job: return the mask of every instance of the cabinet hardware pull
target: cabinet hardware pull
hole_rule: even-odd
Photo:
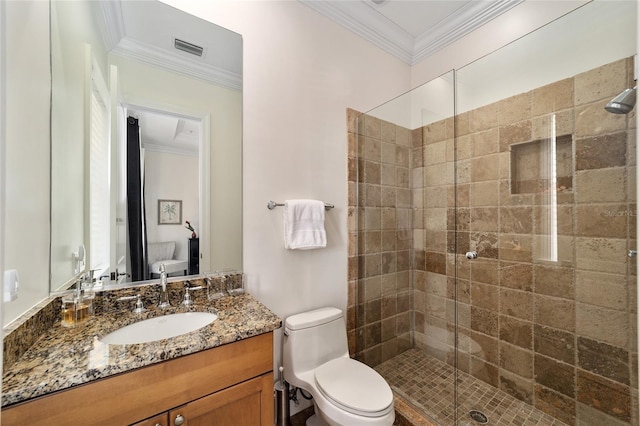
[[[184,422],[184,417],[182,415],[178,414],[175,419],[174,422],[175,426],[179,426],[183,424]]]

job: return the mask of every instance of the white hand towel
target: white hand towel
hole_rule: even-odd
[[[325,207],[324,202],[315,200],[299,199],[286,200],[284,204],[284,232],[285,248],[290,249],[309,249],[322,248],[326,246],[326,233],[324,225],[325,211]]]

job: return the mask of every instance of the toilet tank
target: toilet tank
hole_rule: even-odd
[[[285,379],[291,383],[295,382],[293,376],[315,368],[330,360],[344,356],[348,356],[348,348],[346,328],[342,311],[336,308],[328,307],[298,314],[288,317],[285,321],[283,348],[283,360]]]

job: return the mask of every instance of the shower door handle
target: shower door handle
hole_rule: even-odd
[[[466,258],[470,260],[475,259],[479,256],[478,255],[477,251],[470,251],[466,253]]]

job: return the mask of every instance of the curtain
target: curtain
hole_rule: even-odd
[[[131,264],[131,281],[147,280],[148,275],[146,228],[144,194],[144,168],[141,156],[140,135],[138,119],[131,117],[127,117],[127,201],[129,244],[129,253]]]

